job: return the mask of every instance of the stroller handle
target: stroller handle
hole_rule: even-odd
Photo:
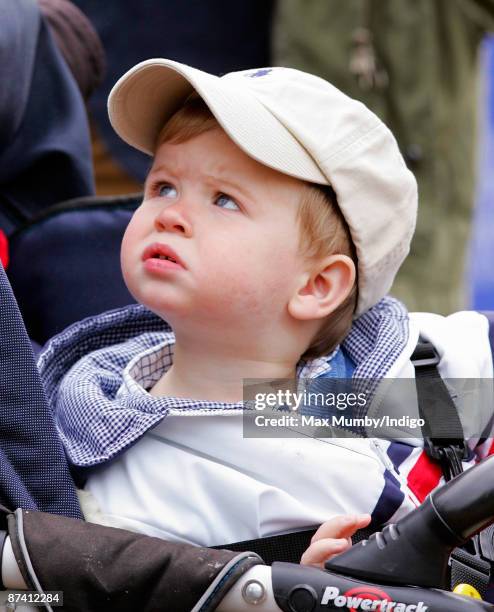
[[[432,493],[421,506],[395,524],[390,524],[379,532],[326,563],[326,569],[346,575],[394,584],[410,584],[422,587],[449,589],[448,560],[453,549],[463,544],[471,537],[494,522],[494,455],[471,469],[463,473]]]
[[[449,592],[448,567],[449,556],[455,547],[465,543],[470,537],[494,522],[494,455],[433,492],[421,506],[395,524],[386,526],[383,530],[327,562],[324,570],[286,563],[274,563],[271,569],[270,597],[257,608],[260,612],[278,610],[289,612],[314,612],[346,609],[354,612],[362,610],[421,612],[469,612],[494,611],[493,604]],[[238,607],[231,608],[237,611],[254,609],[249,605],[243,607],[237,599]],[[231,612],[228,608],[220,606],[221,612]],[[248,583],[249,571],[245,577]]]
[[[432,492],[429,498],[437,514],[445,523],[449,529],[459,540],[461,544],[494,522],[494,455],[483,461],[473,468],[463,473],[442,487]],[[456,545],[452,538],[452,544]]]

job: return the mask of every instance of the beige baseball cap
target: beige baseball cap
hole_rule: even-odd
[[[356,315],[361,314],[374,305],[389,291],[396,273],[408,253],[415,226],[417,210],[417,187],[415,178],[407,168],[393,135],[381,120],[361,103],[349,97],[323,79],[295,69],[279,67],[254,69],[230,73],[219,77],[171,60],[157,58],[139,63],[120,78],[111,91],[108,103],[110,121],[121,138],[134,147],[152,156],[158,136],[165,123],[194,90],[201,96],[227,134],[245,153],[265,165],[305,181],[333,186],[340,208],[348,224],[357,253],[359,293]]]

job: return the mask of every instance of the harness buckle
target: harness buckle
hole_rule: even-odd
[[[464,440],[454,439],[435,439],[428,437],[424,437],[424,447],[429,457],[439,462],[442,468],[446,481],[450,480],[463,472],[462,461],[467,459],[469,455],[469,450],[468,446]]]
[[[436,349],[430,342],[419,340],[419,341],[412,357],[412,362],[415,368],[420,367],[428,367],[437,366],[440,362],[440,357]]]

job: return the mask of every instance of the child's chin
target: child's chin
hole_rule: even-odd
[[[150,301],[138,300],[146,307],[168,323],[173,326],[173,323],[178,324],[190,317],[190,310],[183,305],[178,304],[171,301]]]

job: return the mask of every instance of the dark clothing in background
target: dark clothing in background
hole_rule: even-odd
[[[93,92],[101,83],[104,77],[106,61],[104,51],[100,40],[90,21],[70,0],[37,0],[39,6],[44,19],[49,26],[58,48],[72,73],[84,100],[88,100]]]
[[[419,185],[419,206],[418,223],[410,254],[398,274],[392,293],[404,301],[410,310],[424,310],[446,314],[464,307],[465,297],[464,287],[465,259],[471,226],[475,181],[476,118],[478,79],[478,48],[486,32],[494,30],[494,0],[344,0],[279,0],[274,33],[274,62],[312,72],[328,80],[347,94],[362,101],[388,125],[396,137],[402,152]]]
[[[2,266],[0,264],[0,393],[1,409],[0,432],[0,503],[13,508],[36,509],[78,518],[82,517],[74,486],[69,471],[63,448],[55,428],[54,422],[34,359],[31,345],[16,302]]]
[[[112,157],[135,179],[142,182],[149,168],[149,157],[129,147],[115,134],[108,121],[106,106],[110,89],[125,72],[138,62],[155,57],[164,57],[182,62],[215,74],[221,74],[236,70],[270,65],[270,35],[273,0],[215,0],[207,2],[196,0],[181,1],[177,0],[154,0],[106,2],[99,0],[74,0],[75,4],[88,16],[102,40],[107,59],[107,73],[103,84],[92,96],[90,110],[100,136]]]
[[[85,108],[76,83],[41,16],[37,3],[33,0],[0,0],[0,62],[2,73],[0,89],[0,228],[8,234],[51,204],[75,197],[94,194],[94,188],[89,136]]]

